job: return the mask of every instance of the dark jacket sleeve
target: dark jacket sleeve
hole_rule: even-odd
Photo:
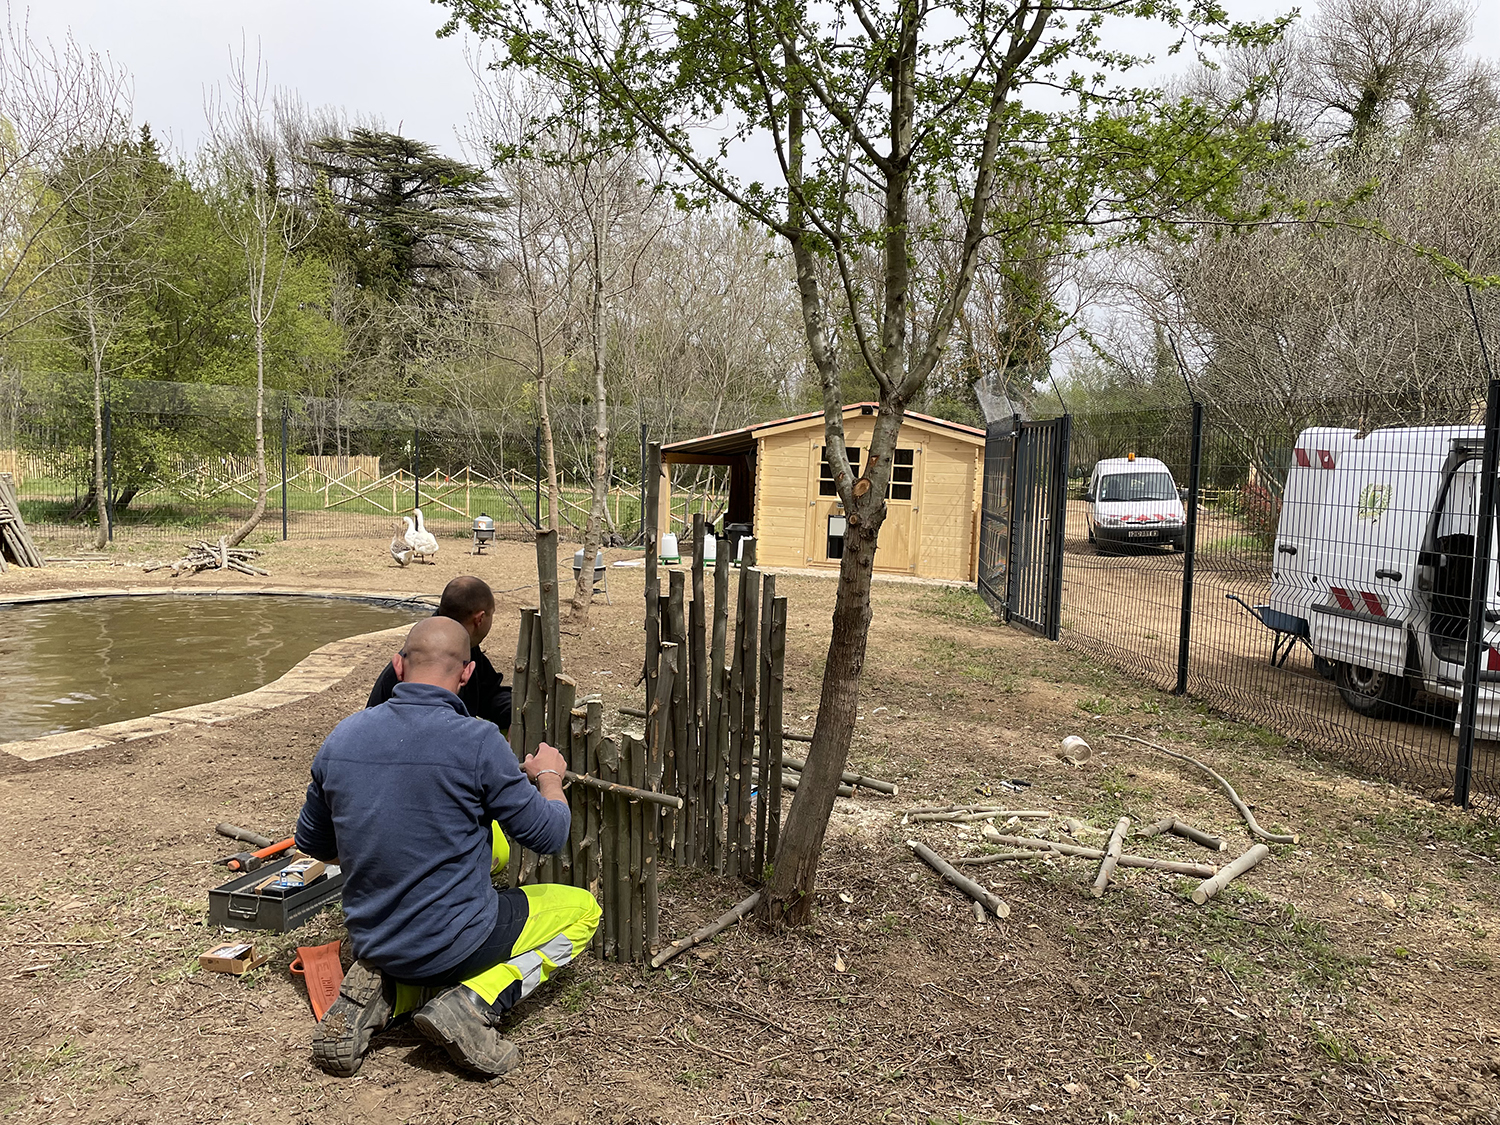
[[[388,663],[373,687],[366,704],[367,709],[388,701],[396,685],[399,681],[392,663]]]
[[[299,814],[295,836],[297,847],[302,851],[320,861],[328,862],[338,858],[338,848],[334,824],[318,778],[315,764],[312,778],[308,787],[303,808]]]
[[[503,683],[503,678],[483,652],[476,647],[471,650],[471,658],[476,665],[468,683],[464,685],[459,694],[471,715],[492,722],[502,731],[510,729],[512,713],[511,689]]]
[[[478,781],[486,815],[499,823],[509,839],[542,855],[550,855],[561,849],[568,840],[571,818],[567,802],[545,799],[522,771],[513,751],[503,737],[496,731],[484,739],[477,761]]]

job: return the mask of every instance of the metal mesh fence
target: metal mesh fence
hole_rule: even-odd
[[[1418,402],[1324,401],[1291,409],[1266,402],[1218,403],[1202,408],[1195,461],[1193,407],[1073,416],[1063,528],[1062,641],[1091,651],[1159,688],[1181,691],[1379,774],[1434,788],[1470,788],[1474,802],[1500,810],[1500,610],[1493,550],[1475,553],[1486,428],[1483,399],[1426,395]],[[1462,697],[1467,657],[1475,678],[1472,760],[1461,751]],[[1476,569],[1487,571],[1480,606],[1470,597]],[[1191,530],[1186,494],[1195,479],[1200,492]],[[1481,623],[1481,639],[1471,645],[1471,611]]]
[[[55,377],[48,382],[30,381],[27,395],[8,396],[0,422],[0,472],[13,473],[23,514],[34,536],[44,540],[74,540],[99,525],[94,466],[97,444],[105,483],[105,524],[113,541],[214,538],[236,529],[254,510],[260,487],[260,463],[256,455],[253,392],[235,387],[116,380],[97,418],[103,441],[97,442],[91,388],[77,378]],[[476,515],[490,515],[500,534],[528,534],[549,506],[539,427],[532,416],[509,417],[495,412],[419,410],[400,404],[338,400],[268,394],[264,414],[266,515],[250,540],[363,537],[390,533],[418,506],[433,533],[466,537]],[[642,440],[653,436],[619,410],[622,427],[611,435],[605,541],[622,545],[640,540]],[[554,425],[562,529],[582,532],[592,500],[589,460],[593,452],[572,432],[586,424],[580,410],[564,408]],[[712,470],[700,470],[674,488],[674,521],[689,521],[696,510],[715,517],[727,486]]]

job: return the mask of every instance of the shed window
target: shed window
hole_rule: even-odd
[[[823,446],[821,450],[821,459],[819,485],[819,496],[837,496],[837,491],[832,468],[827,458],[827,447]],[[858,447],[846,447],[846,451],[852,472],[857,476],[860,471],[859,467],[861,451]]]
[[[914,450],[898,448],[894,454],[890,492],[890,500],[911,501],[914,472]]]

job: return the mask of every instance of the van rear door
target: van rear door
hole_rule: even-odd
[[[1323,600],[1326,588],[1319,583],[1326,537],[1323,525],[1325,498],[1348,447],[1354,442],[1356,431],[1351,429],[1311,428],[1299,435],[1289,466],[1277,530],[1273,560],[1271,608],[1292,617],[1307,620],[1312,604]]]
[[[1324,658],[1395,675],[1405,674],[1410,623],[1418,616],[1415,589],[1419,549],[1441,481],[1442,451],[1409,446],[1399,451],[1380,441],[1345,453],[1324,496],[1323,518],[1315,530],[1322,573],[1310,576],[1319,591],[1310,619],[1313,647]]]

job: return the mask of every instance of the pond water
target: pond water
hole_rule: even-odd
[[[335,639],[414,622],[432,612],[427,608],[309,597],[223,595],[110,597],[0,607],[0,742],[75,730],[224,698],[257,688],[285,673],[313,650]]]

